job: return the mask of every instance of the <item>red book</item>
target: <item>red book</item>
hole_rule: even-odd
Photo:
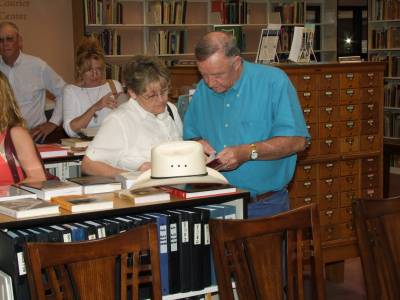
[[[193,183],[191,184],[181,184],[165,186],[160,187],[165,191],[169,192],[173,196],[180,198],[188,199],[193,198],[204,197],[234,193],[237,191],[235,187],[229,184],[204,183]]]
[[[68,156],[68,150],[57,144],[38,144],[36,145],[37,147],[39,152],[42,159],[44,158],[59,157]]]

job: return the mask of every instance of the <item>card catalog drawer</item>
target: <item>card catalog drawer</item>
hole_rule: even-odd
[[[323,91],[320,91],[319,94],[319,106],[327,106],[338,105],[340,96],[339,90],[327,90]]]
[[[331,137],[338,137],[340,132],[339,122],[327,122],[325,123],[320,123],[319,126],[319,136],[321,139]]]
[[[298,197],[303,197],[311,195],[316,195],[317,193],[316,180],[304,180],[302,181],[296,181],[294,185],[294,192],[297,196]]]
[[[326,178],[322,179],[319,180],[319,187],[320,195],[322,195],[330,193],[339,192],[340,190],[339,182],[339,178],[331,177],[330,178]]]
[[[320,211],[320,224],[323,225],[334,224],[339,223],[340,217],[340,213],[339,209],[331,209],[327,210],[324,210]]]
[[[347,153],[356,152],[360,151],[360,141],[359,136],[348,136],[346,137],[342,137],[339,139],[340,147],[340,152],[343,153]]]
[[[315,195],[311,195],[307,196],[301,197],[296,197],[293,202],[292,204],[293,208],[295,208],[299,207],[313,203],[316,203],[317,199],[316,200],[317,196]]]
[[[360,78],[360,87],[366,87],[377,86],[380,84],[382,80],[381,73],[377,72],[362,72]]]
[[[349,120],[355,120],[360,118],[360,109],[358,104],[350,104],[346,105],[341,105],[340,108],[340,118],[342,121]]]
[[[360,93],[358,89],[343,89],[345,90],[340,90],[340,104],[344,105],[349,104],[358,104],[360,101]]]
[[[379,150],[381,145],[379,136],[375,134],[376,135],[372,134],[373,135],[361,135],[360,138],[360,145],[361,151],[366,151]]]
[[[319,122],[326,122],[339,121],[340,119],[340,106],[327,105],[329,106],[324,106],[319,108]]]
[[[377,172],[379,169],[379,163],[380,157],[378,156],[373,157],[363,158],[361,162],[361,173],[363,174],[373,172]]]
[[[340,177],[340,190],[343,191],[355,190],[359,189],[359,179],[358,175],[352,175],[348,176]]]
[[[370,119],[366,120],[361,120],[361,134],[369,134],[378,133],[379,127],[379,123],[377,119]]]
[[[370,87],[368,88],[361,88],[360,91],[360,99],[361,103],[374,102],[375,102],[379,101],[379,94],[380,88]]]
[[[327,161],[329,162],[319,163],[319,177],[321,178],[338,177],[340,172],[340,165],[339,161]]]
[[[362,174],[361,179],[361,185],[362,189],[375,188],[379,186],[379,173],[377,172],[372,172],[370,173]]]
[[[320,90],[325,90],[338,89],[339,87],[339,77],[338,73],[323,73],[320,78]]]
[[[317,122],[317,108],[315,107],[305,106],[302,108],[305,121],[308,123],[308,122],[313,123]]]
[[[344,160],[340,162],[340,175],[343,176],[354,175],[359,174],[359,169],[360,161],[355,159],[351,159],[353,160]]]
[[[317,83],[319,80],[320,75],[314,74],[302,74],[304,75],[299,75],[291,77],[291,78],[295,79],[293,80],[292,81],[298,91],[313,91],[317,89]]]
[[[345,120],[347,121],[342,121],[339,123],[340,129],[340,136],[342,137],[359,135],[360,133],[360,124],[359,120]]]
[[[317,92],[313,91],[304,91],[302,92],[298,92],[298,95],[300,103],[303,108],[306,107],[317,107]]]
[[[360,74],[358,73],[351,72],[348,72],[340,74],[340,87],[341,89],[354,88],[358,88],[359,86]]]
[[[352,205],[352,203],[355,199],[360,197],[360,191],[358,190],[350,190],[348,191],[344,191],[340,193],[340,207],[347,207]]]
[[[339,142],[337,138],[327,138],[319,140],[319,151],[321,155],[331,154],[335,154],[339,152]]]
[[[320,195],[318,199],[318,205],[320,210],[325,210],[329,209],[338,208],[339,199],[338,194],[339,193],[334,192],[332,193],[325,193]]]
[[[296,180],[315,179],[316,179],[317,175],[317,164],[298,164],[296,169],[295,176]]]
[[[361,105],[361,109],[360,118],[363,119],[378,119],[379,115],[379,107],[377,103],[378,102],[370,102],[368,103],[362,103]]]

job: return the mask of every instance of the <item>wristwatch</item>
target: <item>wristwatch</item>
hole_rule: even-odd
[[[250,157],[251,160],[255,160],[257,159],[259,155],[257,151],[256,145],[254,144],[250,144],[250,148],[251,148],[249,157]]]

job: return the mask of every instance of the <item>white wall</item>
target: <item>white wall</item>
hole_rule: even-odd
[[[16,1],[0,0],[0,21],[11,21],[17,24],[23,39],[23,51],[43,59],[59,74],[63,77],[66,82],[72,82],[74,77],[74,61],[72,3],[72,0],[20,0]]]

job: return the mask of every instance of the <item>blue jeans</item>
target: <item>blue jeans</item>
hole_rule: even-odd
[[[279,213],[284,212],[289,210],[289,197],[288,192],[286,188],[284,188],[265,199],[252,203],[248,203],[248,219],[265,216],[263,217],[275,215]]]

